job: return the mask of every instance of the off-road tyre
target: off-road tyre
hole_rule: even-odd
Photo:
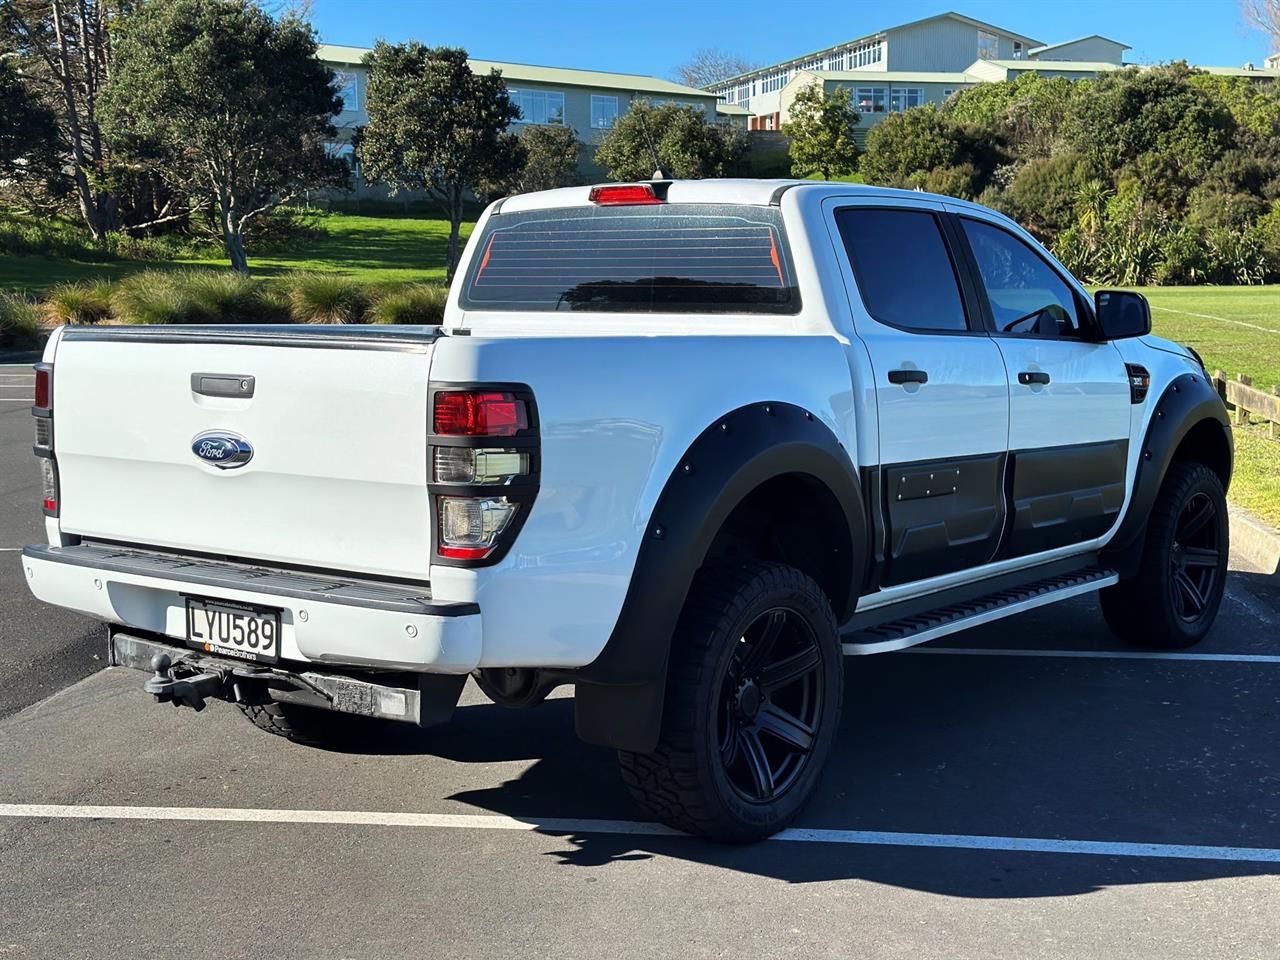
[[[652,753],[619,752],[622,779],[643,808],[668,826],[719,841],[741,843],[761,840],[788,826],[815,790],[838,724],[843,692],[843,656],[829,599],[812,579],[792,567],[772,562],[755,561],[704,566],[695,580],[673,637],[660,741]],[[754,760],[761,754],[779,767],[766,775],[783,788],[773,797],[757,788],[765,779]],[[806,752],[771,731],[775,728],[810,744]],[[784,715],[807,723],[786,729]],[[788,669],[807,671],[782,684]],[[773,652],[761,641],[773,630]],[[757,653],[770,656],[761,665],[751,663]],[[788,750],[801,760],[796,767],[791,762]]]
[[[1100,604],[1106,622],[1116,636],[1136,646],[1157,649],[1182,649],[1200,642],[1211,628],[1221,603],[1226,579],[1229,548],[1229,528],[1225,493],[1217,473],[1201,463],[1175,462],[1168,469],[1147,524],[1141,564],[1136,575],[1100,592]],[[1202,525],[1194,526],[1199,518],[1205,519]]]

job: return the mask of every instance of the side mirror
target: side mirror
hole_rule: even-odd
[[[1110,340],[1143,336],[1151,332],[1151,317],[1149,304],[1144,296],[1135,292],[1116,290],[1101,290],[1094,295],[1095,313],[1103,339]]]

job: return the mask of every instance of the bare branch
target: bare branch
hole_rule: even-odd
[[[730,53],[718,48],[704,48],[695,52],[688,60],[674,68],[672,76],[676,81],[691,87],[704,88],[719,81],[751,71],[757,67],[757,63],[739,55]]]

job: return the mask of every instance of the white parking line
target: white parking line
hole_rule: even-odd
[[[962,656],[1104,659],[1139,660],[1160,660],[1233,663],[1280,663],[1280,655],[1217,654],[1150,651],[1058,650],[927,647],[921,646],[907,649],[902,653]]]
[[[0,816],[12,818],[64,819],[111,819],[216,822],[357,825],[445,829],[478,829],[535,832],[551,834],[605,834],[680,837],[685,835],[659,824],[633,821],[554,818],[518,818],[500,815],[438,814],[329,810],[69,805],[53,804],[0,804]],[[1164,844],[970,835],[792,828],[771,837],[772,842],[802,842],[1129,857],[1280,863],[1280,849],[1179,844]]]

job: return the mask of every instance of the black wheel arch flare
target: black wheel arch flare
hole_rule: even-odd
[[[575,673],[575,726],[583,740],[630,751],[649,752],[657,742],[661,721],[671,640],[694,576],[726,520],[738,505],[765,482],[789,475],[805,475],[824,485],[838,503],[849,533],[851,575],[847,590],[834,603],[837,622],[846,621],[866,583],[872,561],[871,532],[855,464],[830,429],[810,411],[786,402],[763,402],[746,405],[714,421],[691,445],[667,481],[650,518],[618,619],[600,656]]]
[[[1229,484],[1233,446],[1229,418],[1224,403],[1204,374],[1186,373],[1172,380],[1157,400],[1142,443],[1141,452],[1129,505],[1117,531],[1105,549],[1103,554],[1122,576],[1132,575],[1140,565],[1147,521],[1167,472],[1180,446],[1192,431],[1204,424],[1217,424],[1223,432],[1227,454],[1226,475],[1222,477],[1224,489]]]

